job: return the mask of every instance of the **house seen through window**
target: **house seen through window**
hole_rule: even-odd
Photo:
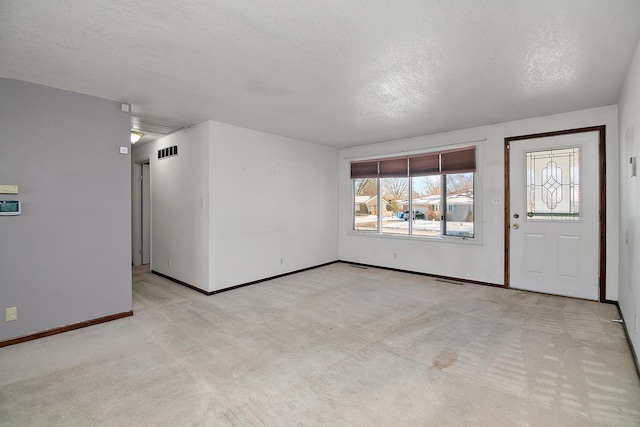
[[[423,237],[454,236],[468,238],[474,238],[474,181],[476,168],[475,155],[475,146],[466,148],[409,156],[351,162],[351,177],[353,185],[354,203],[353,230],[386,235],[399,235]]]

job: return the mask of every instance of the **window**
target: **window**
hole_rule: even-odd
[[[362,178],[353,179],[355,196],[354,201],[355,208],[354,215],[354,230],[361,231],[378,231],[377,211],[378,197],[378,183],[376,178],[364,177]]]
[[[404,222],[399,220],[399,215],[402,211],[403,202],[407,200],[409,188],[409,180],[405,177],[395,177],[391,178],[380,178],[381,194],[384,207],[386,207],[382,213],[382,233],[397,234],[401,234],[408,235],[408,229]]]
[[[381,222],[381,231],[385,234],[408,234],[408,229],[398,221],[398,214],[402,201],[407,199],[409,187],[408,178],[408,164],[406,158],[390,158],[378,161],[378,172],[381,206],[380,214]]]
[[[445,236],[471,238],[475,236],[474,217],[474,183],[476,167],[475,154],[476,146],[460,149],[429,153],[412,156],[384,158],[375,160],[357,161],[351,163],[351,178],[353,183],[354,205],[353,230],[384,235],[400,235],[422,237],[440,237]]]
[[[474,200],[473,196],[474,184],[474,173],[446,174],[445,177],[447,193],[446,202],[447,210],[444,234],[448,236],[474,237]]]

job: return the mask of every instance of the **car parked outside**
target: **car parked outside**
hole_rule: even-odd
[[[419,211],[413,211],[413,219],[425,219],[425,214]],[[402,218],[406,221],[410,220],[409,219],[409,211],[405,211],[402,215]]]

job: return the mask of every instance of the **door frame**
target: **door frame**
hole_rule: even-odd
[[[132,195],[131,212],[132,217],[131,228],[132,265],[137,266],[142,265],[143,259],[142,253],[143,245],[142,218],[142,205],[143,191],[141,177],[143,165],[151,162],[148,158],[132,163],[132,184],[131,191]],[[151,242],[148,249],[151,257]],[[151,223],[151,211],[149,205],[150,221]],[[149,195],[151,198],[151,191]],[[150,240],[152,239],[150,234]]]
[[[141,260],[141,265],[150,265],[151,261],[151,194],[150,161],[140,163],[140,186],[141,184],[140,193],[140,230],[141,238],[140,242]],[[145,236],[145,220],[148,221],[148,235]],[[145,264],[145,255],[147,255],[149,262]],[[149,173],[145,174],[145,167],[146,165]],[[145,199],[148,199],[148,203],[145,204]]]
[[[598,132],[599,138],[598,148],[599,158],[599,253],[599,276],[598,280],[599,288],[599,302],[606,302],[606,180],[606,125],[580,128],[558,131],[510,137],[504,138],[504,160],[505,164],[504,177],[505,188],[504,199],[504,288],[510,288],[510,157],[509,152],[510,144],[515,141],[590,132]]]

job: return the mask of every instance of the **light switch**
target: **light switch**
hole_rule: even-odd
[[[18,194],[18,186],[16,185],[4,185],[0,184],[0,194]]]
[[[119,150],[120,154],[126,154],[124,155],[128,154],[128,147],[120,147]]]

